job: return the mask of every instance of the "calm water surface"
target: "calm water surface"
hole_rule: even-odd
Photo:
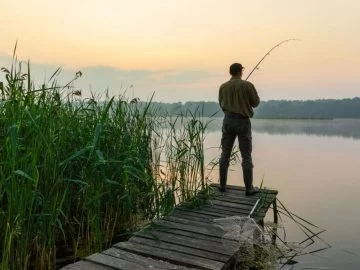
[[[337,269],[360,269],[360,120],[264,120],[256,119],[252,120],[253,134],[254,183],[259,185],[264,176],[264,186],[280,191],[278,197],[286,206],[291,211],[327,230],[321,237],[332,245],[331,249],[316,254],[295,258],[300,262],[294,269]],[[211,123],[206,141],[206,157],[208,161],[220,154],[219,146],[221,135],[221,119],[217,119]],[[243,185],[242,175],[240,165],[230,167],[228,183],[235,185]],[[305,237],[289,222],[285,222],[285,226],[289,235],[288,240],[299,241]],[[212,174],[214,182],[218,182],[217,171]]]

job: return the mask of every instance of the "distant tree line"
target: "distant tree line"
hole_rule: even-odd
[[[341,99],[325,99],[301,101],[297,100],[278,100],[262,101],[259,106],[260,107],[255,108],[255,118],[360,118],[360,97],[355,98]],[[181,114],[185,115],[194,114],[206,117],[214,116],[215,117],[219,117],[223,116],[223,113],[217,102],[190,101],[183,103],[179,102],[175,103],[169,103],[153,102],[152,107],[159,114],[179,115]]]

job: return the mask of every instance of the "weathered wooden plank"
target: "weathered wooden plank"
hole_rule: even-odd
[[[229,190],[228,190],[224,193],[220,193],[219,191],[215,191],[214,195],[217,196],[221,196],[228,197],[237,198],[248,201],[252,202],[254,199],[255,201],[257,200],[257,196],[256,195],[252,196],[245,196],[245,191]]]
[[[206,206],[203,208],[210,212],[218,212],[222,213],[231,214],[235,216],[237,215],[240,216],[247,216],[250,214],[251,210],[236,209],[220,205],[215,205],[211,206]],[[268,205],[263,204],[260,202],[258,206],[257,206],[253,215],[258,215],[264,217],[268,209]]]
[[[218,227],[217,227],[215,223],[211,222],[203,222],[190,220],[179,217],[171,216],[167,216],[163,218],[163,220],[171,222],[177,223],[194,226],[194,227],[198,228],[200,227],[209,231],[213,232],[222,233],[223,231]]]
[[[276,197],[276,194],[267,193],[263,193],[259,194],[256,196],[244,197],[240,197],[236,194],[232,194],[231,192],[227,192],[225,193],[220,193],[222,194],[216,193],[210,199],[210,201],[214,200],[230,202],[231,203],[238,204],[242,204],[254,206],[257,200],[259,199],[263,202],[271,204]]]
[[[225,212],[228,214],[227,215],[219,217],[213,217],[212,215],[212,218],[204,217],[200,214],[191,212],[187,212],[185,211],[182,213],[176,212],[171,214],[171,216],[196,221],[211,223],[214,219],[226,217],[237,216],[248,216],[249,212],[247,213]],[[265,217],[265,213],[256,213],[251,216],[251,217],[255,219],[256,221],[261,219]],[[213,209],[210,211],[216,212],[220,211],[219,210],[219,209]],[[220,210],[221,213],[223,213],[226,211]]]
[[[264,216],[267,211],[272,203],[273,201],[276,197],[275,198],[271,198],[264,200],[260,200],[260,201],[258,205],[255,210],[255,214],[256,212],[258,213],[263,216]],[[223,206],[216,203],[212,207],[212,208],[217,209],[229,210],[234,210],[227,207],[223,207]],[[251,211],[244,211],[242,210],[238,212],[241,212],[247,215]],[[252,208],[254,206],[253,204]]]
[[[223,239],[210,235],[199,234],[196,232],[187,231],[173,226],[169,226],[167,227],[161,226],[163,227],[159,227],[153,228],[157,230],[155,231],[162,232],[177,235],[181,236],[185,236],[200,240],[207,240],[211,241],[215,243],[220,243],[224,240]],[[145,232],[151,234],[152,231],[153,233],[153,230],[148,230]]]
[[[211,251],[199,249],[192,247],[180,245],[177,242],[176,244],[172,243],[164,242],[160,240],[159,240],[144,238],[138,236],[134,236],[129,239],[129,242],[136,244],[143,245],[151,246],[152,247],[156,247],[165,250],[164,252],[170,251],[174,251],[195,256],[225,263],[230,259],[230,256],[228,256]]]
[[[94,254],[89,256],[85,258],[85,260],[103,265],[110,267],[114,269],[137,269],[141,270],[143,269],[147,269],[149,268],[137,263],[131,262],[118,258],[104,254],[100,253],[96,253]]]
[[[178,222],[179,219],[181,224],[183,220],[185,223],[186,221],[186,225],[189,222],[195,226],[200,226],[208,228],[213,228],[214,224],[213,223],[213,219],[209,220],[201,221],[187,220],[182,217],[186,215],[186,213],[184,210],[184,214],[183,216],[179,215],[178,216],[172,215],[166,216],[161,219],[165,220],[174,221]]]
[[[198,234],[202,234],[219,238],[224,239],[235,241],[234,239],[230,239],[225,237],[224,236],[226,232],[219,226],[215,223],[206,224],[199,222],[173,217],[165,217],[167,218],[161,221],[167,225],[164,226],[174,226],[181,229],[193,232],[197,232]]]
[[[245,191],[246,189],[246,188],[242,186],[228,185],[226,186],[227,190],[232,190]],[[274,194],[278,194],[278,191],[270,189],[262,189],[261,192],[264,192]],[[211,186],[217,188],[219,187],[219,184],[217,183],[212,183]]]
[[[169,215],[172,216],[173,216],[187,219],[197,221],[204,222],[208,222],[206,223],[212,222],[213,218],[209,218],[209,216],[204,215],[195,213],[185,212],[186,213],[178,212],[173,212]]]
[[[245,196],[245,192],[243,191],[230,190],[223,193],[218,191],[214,191],[214,194],[211,196],[219,197],[223,197],[245,201],[252,203],[255,203],[258,198],[258,196],[257,195],[249,196]]]
[[[224,264],[224,263],[191,255],[173,251],[166,250],[155,247],[151,247],[143,245],[135,244],[128,242],[121,242],[114,245],[114,247],[129,251],[129,252],[133,252],[141,255],[163,260],[170,262],[170,263],[182,265],[188,267],[194,267],[207,270],[207,269],[220,270]]]
[[[246,188],[242,186],[228,185],[227,184],[227,189],[234,190],[245,191],[246,189]],[[260,190],[261,193],[266,193],[273,194],[277,195],[278,193],[278,191],[276,190],[270,189],[266,187]]]
[[[246,216],[251,212],[248,210],[244,210],[232,211],[226,208],[217,206],[204,206],[200,208],[189,208],[181,207],[177,208],[180,212],[181,210],[185,216],[187,213],[200,214],[207,215],[212,218],[210,219],[212,220],[216,218],[227,217],[236,215],[237,216]]]
[[[205,207],[191,209],[193,208],[178,208],[178,213],[183,212],[183,215],[187,215],[192,214],[190,215],[196,216],[197,214],[210,216],[208,220],[212,221],[214,219],[219,218],[223,218],[233,216],[248,216],[250,212],[251,211],[229,211],[228,209],[216,206],[207,206]],[[266,213],[260,212],[256,212],[252,217],[256,219],[260,219],[264,217]],[[176,216],[182,215],[180,214],[176,214]],[[203,219],[204,223],[207,220]]]
[[[209,236],[211,237],[222,238],[223,234],[220,228],[219,229],[214,227],[213,229],[206,228],[199,226],[174,222],[172,221],[165,220],[161,220],[156,223],[156,224],[161,226],[164,228],[172,228],[185,231],[192,232]]]
[[[188,211],[185,210],[189,208],[183,207],[182,210],[177,208],[174,209],[169,215],[177,214],[178,215],[184,215],[184,210],[186,213],[185,215],[190,215],[198,217],[201,217],[205,219],[210,221],[214,219],[214,215],[209,214],[205,213],[200,213],[196,212]],[[192,210],[195,208],[190,208]]]
[[[250,212],[250,210],[236,209],[227,208],[223,206],[214,205],[212,206],[204,206],[202,209],[205,211],[212,213],[216,213],[223,214],[227,216],[248,216],[248,215]]]
[[[213,196],[220,196],[232,198],[238,198],[239,200],[243,200],[251,202],[255,201],[261,197],[269,196],[273,196],[277,194],[275,194],[266,192],[260,192],[256,194],[250,196],[246,196],[245,193],[245,191],[240,190],[228,189],[226,192],[222,193],[216,190],[214,192]]]
[[[216,218],[229,216],[229,215],[222,213],[216,212],[212,212],[205,210],[204,211],[204,207],[202,208],[194,208],[178,207],[177,210],[180,211],[188,213],[192,213],[196,214],[196,213],[205,215],[210,216],[208,217],[212,219]]]
[[[61,270],[113,270],[114,268],[109,267],[95,263],[87,261],[79,261],[75,263],[68,265],[60,269]]]
[[[136,263],[141,265],[146,268],[159,269],[185,269],[185,267],[184,267],[160,260],[149,258],[151,257],[146,257],[120,249],[116,248],[111,248],[109,249],[104,251],[101,253],[111,256],[122,259],[127,261]]]
[[[203,210],[202,211],[201,213],[218,217],[220,216],[217,214],[222,214],[225,216],[231,216],[236,215],[243,216],[247,216],[250,212],[253,206],[249,206],[245,207],[241,205],[236,206],[236,204],[233,204],[225,202],[213,201],[213,204],[207,204],[202,206],[198,208],[187,208],[183,206],[180,206],[176,208],[177,210],[182,211],[189,211],[193,213],[200,213],[199,210]],[[256,210],[256,212],[262,217],[263,217],[268,208],[271,203],[271,201],[267,201],[263,202],[261,201],[259,205],[261,207]],[[206,210],[205,212],[203,211]]]
[[[196,248],[201,250],[210,251],[224,255],[230,256],[234,255],[232,253],[226,250],[226,246],[233,244],[231,241],[224,240],[220,242],[221,241],[214,241],[214,239],[198,239],[191,236],[185,236],[174,234],[171,232],[154,231],[150,233],[152,234],[140,232],[135,235],[137,236],[150,239],[170,243]]]
[[[216,193],[214,194],[222,194],[227,195],[238,196],[240,198],[248,199],[252,199],[257,197],[257,195],[250,196],[246,196],[245,191],[246,190],[229,189],[227,188],[226,192],[222,193],[216,188],[215,188],[212,190]]]
[[[237,210],[233,211],[230,209],[225,208],[227,207],[215,206],[210,207],[207,206],[203,208],[205,210],[212,213],[219,213],[224,214],[227,216],[248,216],[250,213],[250,211],[242,210]],[[257,209],[252,216],[254,219],[254,217],[263,218],[265,215],[265,209],[263,208],[259,209]]]
[[[164,220],[174,222],[181,224],[189,225],[197,227],[207,228],[211,231],[215,230],[214,229],[218,231],[217,233],[221,232],[221,228],[215,226],[216,224],[212,222],[206,223],[206,221],[201,222],[183,218],[180,216],[167,216],[169,217],[164,217]],[[261,220],[265,215],[265,213],[256,213],[253,217],[256,221]],[[249,214],[244,215],[238,214],[240,213],[233,212],[232,215],[228,215],[231,216],[246,216]],[[207,211],[220,211],[216,209],[212,208],[207,209]],[[184,215],[186,215],[186,211],[184,211]],[[215,235],[217,235],[216,232]],[[226,211],[221,211],[224,212]]]
[[[240,204],[228,202],[217,200],[212,200],[205,204],[206,205],[214,205],[223,206],[228,208],[232,210],[235,209],[249,210],[249,211],[255,206],[253,205]]]
[[[254,205],[256,202],[256,200],[247,200],[242,198],[238,198],[234,196],[218,195],[213,195],[215,196],[211,197],[210,201],[216,200],[220,201],[229,202],[237,204],[240,204],[254,206]]]

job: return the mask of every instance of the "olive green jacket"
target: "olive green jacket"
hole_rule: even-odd
[[[224,112],[237,113],[248,117],[252,117],[254,113],[253,108],[258,106],[260,100],[257,92],[254,86],[251,82],[246,81],[239,78],[232,78],[227,82],[226,82],[220,86],[219,93],[219,102],[220,106]]]

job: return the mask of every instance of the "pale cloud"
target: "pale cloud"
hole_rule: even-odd
[[[155,93],[154,100],[166,102],[191,101],[216,101],[220,84],[229,79],[226,66],[225,70],[187,69],[167,69],[161,70],[139,69],[124,69],[106,66],[88,66],[75,69],[63,68],[58,78],[58,83],[63,85],[73,79],[76,72],[81,69],[83,76],[75,82],[76,88],[81,89],[84,97],[89,97],[92,92],[104,96],[107,91],[111,95],[125,95],[130,98],[137,97],[143,100],[147,100]],[[284,78],[281,73],[287,66],[272,70],[266,65],[253,75],[252,80],[256,87],[262,100],[283,99],[294,99],[298,100],[326,98],[343,98],[360,96],[360,85],[358,76],[348,76],[344,77],[330,76],[327,81],[322,79],[323,74],[308,75],[299,73]],[[31,65],[31,75],[37,87],[47,81],[59,66],[34,62]],[[10,67],[12,60],[11,56],[4,54],[0,54],[0,66]],[[271,82],[267,81],[269,74],[281,74]],[[4,81],[4,74],[0,72],[0,81]]]
[[[89,97],[92,92],[103,96],[107,92],[111,95],[121,95],[125,93],[129,98],[138,97],[143,100],[147,100],[155,93],[155,100],[172,102],[173,100],[180,101],[186,101],[191,99],[191,92],[200,94],[194,96],[201,101],[205,95],[201,94],[201,84],[205,81],[214,76],[206,70],[137,70],[124,69],[104,66],[81,67],[80,69],[83,75],[75,83],[75,87],[82,90],[84,97]],[[31,63],[31,76],[38,87],[48,80],[59,66],[53,65],[36,63]],[[78,70],[74,70],[67,68],[62,68],[60,74],[57,79],[58,83],[64,85],[73,78],[75,74]],[[0,65],[9,68],[13,59],[8,55],[0,54]],[[23,64],[23,71],[26,72],[26,61],[21,61]],[[0,76],[0,81],[5,80],[3,72]],[[214,97],[208,100],[217,99]]]

